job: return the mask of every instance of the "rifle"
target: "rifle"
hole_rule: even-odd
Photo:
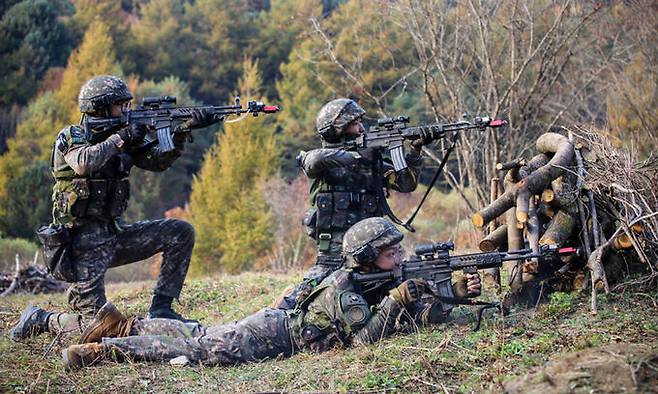
[[[451,280],[453,272],[461,270],[465,273],[473,274],[482,269],[501,267],[504,261],[517,260],[529,260],[537,257],[541,261],[549,261],[559,256],[578,253],[578,249],[568,247],[560,248],[556,245],[542,245],[536,253],[529,249],[504,252],[495,252],[475,253],[459,255],[450,255],[450,251],[454,250],[454,242],[421,244],[415,247],[415,255],[390,271],[374,273],[352,273],[352,279],[361,284],[378,286],[385,282],[400,283],[408,279],[424,279],[430,284],[429,288],[432,294],[441,300],[452,304],[460,302],[453,297]],[[471,301],[466,304],[473,304]]]
[[[87,133],[87,139],[92,141],[92,135],[109,131],[121,126],[127,126],[133,124],[144,124],[151,130],[155,130],[159,147],[162,152],[167,152],[174,149],[173,138],[173,125],[191,119],[193,110],[198,109],[204,110],[212,116],[213,122],[219,122],[226,116],[252,113],[254,117],[261,113],[269,114],[278,112],[280,108],[275,105],[266,105],[261,102],[249,101],[246,108],[242,107],[239,97],[235,99],[235,105],[219,106],[174,106],[177,98],[173,96],[161,96],[159,97],[147,97],[143,99],[141,105],[134,109],[129,110],[120,117],[110,118],[98,118],[85,115],[83,125]],[[141,149],[153,145],[154,141],[139,147]]]
[[[395,117],[378,119],[376,125],[369,128],[365,133],[353,140],[336,143],[324,144],[327,148],[362,149],[370,148],[387,149],[390,153],[395,171],[401,171],[407,167],[403,152],[403,144],[404,140],[414,141],[422,138],[426,135],[431,135],[431,140],[437,140],[443,138],[446,134],[451,133],[455,135],[461,131],[473,129],[483,130],[488,127],[497,128],[506,125],[507,121],[500,119],[492,119],[488,117],[476,117],[471,121],[466,120],[443,124],[436,123],[410,127],[408,124],[411,119],[407,116],[400,115]]]

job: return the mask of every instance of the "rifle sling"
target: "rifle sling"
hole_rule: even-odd
[[[458,133],[453,133],[452,143],[444,155],[436,172],[432,180],[428,186],[421,200],[413,213],[405,223],[395,215],[388,203],[383,191],[383,187],[378,188],[380,195],[380,199],[382,202],[382,207],[384,212],[394,223],[402,226],[410,232],[415,232],[415,228],[411,224],[419,212],[428,195],[433,188],[447,162],[450,155],[456,146],[456,144]]]

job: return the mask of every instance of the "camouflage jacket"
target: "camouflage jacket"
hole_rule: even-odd
[[[109,221],[120,216],[125,210],[129,197],[129,187],[128,176],[133,165],[152,171],[162,171],[168,168],[181,154],[183,147],[183,141],[180,137],[175,139],[176,150],[161,154],[157,145],[138,153],[127,153],[122,139],[116,134],[112,134],[101,142],[92,144],[86,140],[84,131],[78,124],[64,127],[58,134],[52,150],[51,161],[52,172],[56,182],[53,188],[53,222],[71,227],[79,224],[88,217]]]
[[[365,218],[383,215],[383,202],[384,194],[381,188],[390,189],[402,192],[413,192],[417,186],[417,178],[422,162],[421,154],[410,148],[406,154],[406,160],[409,167],[399,172],[394,171],[392,163],[387,159],[382,157],[375,151],[367,149],[359,152],[350,150],[331,148],[318,148],[302,154],[300,164],[303,171],[310,179],[310,190],[312,207],[304,220],[308,233],[317,240],[322,233],[334,234],[346,230],[357,222]]]
[[[390,286],[380,286],[366,291],[361,286],[350,279],[351,269],[343,268],[334,272],[321,283],[292,313],[292,321],[290,325],[293,337],[300,347],[320,352],[328,350],[338,344],[346,346],[372,343],[382,339],[398,331],[410,331],[412,327],[443,322],[448,314],[443,311],[440,302],[426,304],[419,302],[405,307],[389,296]]]

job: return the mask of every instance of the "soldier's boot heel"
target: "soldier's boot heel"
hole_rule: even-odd
[[[80,344],[89,343],[100,343],[103,337],[124,337],[129,335],[134,318],[128,318],[122,313],[110,302],[106,302],[97,313],[94,319],[82,334],[79,342]]]
[[[105,347],[99,343],[86,343],[88,344],[72,345],[62,351],[63,361],[65,370],[72,371],[94,365],[103,359],[106,353]]]
[[[52,313],[31,305],[30,304],[22,313],[18,323],[10,331],[10,336],[11,340],[16,341],[24,340],[30,337],[35,336],[48,331],[48,318]]]

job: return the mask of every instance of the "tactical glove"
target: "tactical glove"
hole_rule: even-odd
[[[475,273],[476,274],[467,274],[461,279],[453,284],[453,293],[456,298],[470,298],[479,296],[481,293],[481,282],[479,274]]]
[[[208,126],[212,124],[215,120],[211,114],[205,109],[201,108],[202,109],[192,109],[192,118],[185,123],[186,128],[203,128]]]
[[[130,124],[130,125],[118,131],[116,134],[118,134],[124,142],[124,144],[129,144],[138,142],[142,141],[147,132],[147,126],[142,124]]]
[[[432,142],[433,140],[433,135],[432,131],[428,128],[421,127],[420,132],[421,137],[420,138],[415,140],[411,142],[412,147],[419,151],[421,150],[422,146],[423,146]]]
[[[401,284],[395,288],[389,291],[390,296],[395,300],[400,303],[404,305],[408,305],[420,299],[420,298],[425,291],[427,284],[425,280],[419,279],[408,279]]]

